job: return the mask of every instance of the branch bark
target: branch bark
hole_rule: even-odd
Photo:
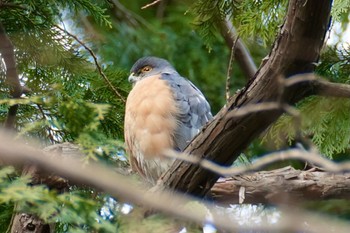
[[[210,194],[215,203],[223,205],[236,203],[265,204],[277,203],[294,201],[294,203],[301,203],[305,201],[311,201],[328,199],[332,198],[343,199],[350,199],[350,173],[332,174],[323,171],[319,171],[315,169],[306,171],[296,170],[289,166],[284,168],[268,171],[263,171],[247,174],[240,175],[230,178],[225,178],[219,179],[212,188]],[[240,190],[244,190],[243,194]]]
[[[199,155],[208,160],[213,161],[224,166],[230,165],[249,144],[255,138],[261,133],[284,112],[280,109],[253,113],[244,117],[230,118],[225,117],[230,113],[245,105],[266,102],[278,102],[280,90],[280,85],[277,77],[281,75],[289,77],[295,74],[312,72],[314,68],[314,63],[318,61],[319,56],[329,24],[332,0],[290,0],[286,18],[267,60],[262,64],[257,72],[242,91],[236,94],[231,100],[190,144],[184,151],[189,154]],[[169,188],[200,197],[204,197],[217,180],[218,175],[204,169],[197,165],[184,162],[176,161],[164,175],[158,183],[158,189]],[[293,104],[313,93],[309,84],[298,84],[283,90],[283,102]]]

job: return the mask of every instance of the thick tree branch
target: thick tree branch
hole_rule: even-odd
[[[344,173],[332,174],[315,169],[306,171],[296,170],[290,166],[278,169],[269,171],[263,171],[247,174],[238,175],[231,178],[222,178],[213,186],[210,193],[213,200],[218,204],[248,203],[255,204],[264,203],[262,204],[280,203],[284,204],[289,201],[293,201],[296,203],[301,203],[305,201],[310,201],[323,200],[332,198],[343,199],[350,199],[350,173]],[[243,196],[239,192],[244,188]],[[240,197],[242,201],[239,201]]]
[[[190,144],[184,151],[189,154],[200,155],[204,158],[225,166],[230,165],[249,144],[255,138],[261,133],[284,112],[280,109],[264,112],[255,112],[247,116],[229,118],[225,116],[245,105],[266,102],[279,102],[281,85],[278,79],[281,75],[289,77],[295,74],[313,72],[314,63],[318,61],[320,51],[323,45],[330,18],[331,0],[290,0],[285,21],[271,51],[267,60],[260,67],[258,71],[242,91],[236,94],[231,100]],[[162,185],[183,192],[202,197],[206,194],[218,179],[218,175],[208,171],[200,166],[180,161],[176,161],[161,179],[157,188],[162,189]],[[292,104],[304,98],[312,93],[310,85],[299,84],[284,90],[282,101]]]

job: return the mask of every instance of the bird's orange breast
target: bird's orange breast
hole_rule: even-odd
[[[137,82],[129,94],[126,105],[125,122],[125,138],[128,149],[131,156],[138,154],[139,156],[142,155],[146,158],[157,157],[161,156],[162,150],[173,148],[173,137],[177,126],[176,117],[178,110],[171,90],[167,83],[158,76],[149,77]]]

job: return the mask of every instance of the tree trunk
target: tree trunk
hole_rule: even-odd
[[[227,117],[245,105],[267,102],[284,102],[292,104],[312,94],[309,83],[299,83],[288,88],[283,86],[283,77],[289,77],[294,74],[312,72],[315,64],[318,60],[330,22],[331,0],[290,0],[287,15],[270,53],[268,58],[264,60],[254,77],[248,83],[245,88],[234,96],[228,103],[193,141],[186,149],[186,153],[198,156],[225,166],[230,165],[251,142],[255,138],[265,130],[284,112],[281,108],[257,112],[238,117]],[[176,161],[173,165],[163,176],[158,185],[159,190],[165,187],[200,197],[204,197],[220,176],[197,165],[184,162]]]

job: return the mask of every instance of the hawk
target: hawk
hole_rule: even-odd
[[[163,152],[168,149],[173,149],[177,151],[183,151],[193,138],[200,130],[212,117],[210,106],[201,91],[192,83],[180,75],[167,60],[155,57],[143,57],[136,61],[136,63],[132,66],[128,80],[134,85],[127,98],[126,104],[125,121],[124,126],[126,147],[132,169],[144,177],[154,185],[158,179],[171,165],[173,161],[164,157]]]

